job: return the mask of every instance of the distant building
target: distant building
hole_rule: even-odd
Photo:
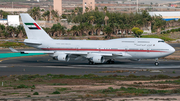
[[[54,0],[54,10],[57,11],[58,11],[59,15],[62,15],[62,0]]]
[[[178,7],[178,5],[176,4],[171,4],[171,7]]]
[[[87,8],[89,10],[87,11],[95,10],[95,0],[83,0],[83,13],[87,12],[86,11]]]
[[[7,19],[0,19],[0,24],[3,25],[7,26]]]
[[[20,25],[19,19],[19,15],[8,15],[7,18],[8,26],[11,26],[16,27]]]
[[[28,10],[28,8],[0,8],[0,10],[2,10],[6,12],[27,12]]]
[[[180,11],[174,11],[170,12],[166,11],[167,12],[150,12],[148,13],[152,16],[156,16],[154,15],[158,16],[162,16],[162,18],[166,21],[175,20],[179,20],[180,18]]]

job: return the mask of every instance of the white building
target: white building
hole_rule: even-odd
[[[0,19],[0,24],[3,25],[7,26],[7,19]]]
[[[171,11],[167,11],[163,12],[149,12],[150,16],[162,16],[162,17],[165,21],[176,20],[180,19],[180,11],[175,11],[169,12]]]
[[[20,25],[19,16],[20,15],[8,15],[7,18],[8,26],[11,26],[16,27]]]

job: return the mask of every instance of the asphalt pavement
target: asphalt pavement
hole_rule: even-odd
[[[11,58],[3,60],[0,62],[0,76],[7,75],[14,75],[33,74],[38,74],[42,75],[51,74],[56,74],[75,75],[93,74],[100,75],[111,75],[115,74],[120,75],[128,75],[132,74],[137,75],[146,75],[144,76],[157,75],[162,74],[172,76],[179,76],[180,72],[180,63],[179,61],[165,60],[160,60],[160,64],[159,66],[155,66],[154,64],[154,60],[131,61],[129,60],[121,60],[117,61],[113,64],[100,64],[90,65],[89,66],[88,61],[76,61],[72,60],[69,62],[61,62],[54,60],[50,57],[46,55],[45,55],[40,56],[23,57],[17,58]],[[106,71],[115,71],[117,70],[129,70],[129,72],[123,73],[101,73],[99,72]]]
[[[132,74],[137,75],[146,75],[144,76],[157,75],[162,74],[172,76],[179,76],[180,72],[180,63],[179,61],[171,60],[158,60],[160,61],[160,65],[159,66],[155,66],[154,64],[154,60],[131,61],[129,60],[118,60],[113,64],[101,64],[89,65],[87,60],[83,61],[76,61],[72,60],[69,62],[61,62],[53,59],[47,55],[41,55],[37,56],[19,57],[17,57],[0,59],[0,76],[6,75],[10,75],[35,74],[45,75],[48,74],[56,74],[75,75],[93,74],[102,75],[111,75],[115,74],[120,75],[128,75]],[[123,73],[101,73],[99,72],[106,71],[115,71],[117,70],[129,70],[129,72]],[[0,53],[5,53],[10,52],[10,50],[0,50]],[[180,44],[170,44],[171,46],[176,47],[180,47]],[[21,49],[24,50],[35,50],[33,49]]]

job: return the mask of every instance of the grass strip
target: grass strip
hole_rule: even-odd
[[[0,58],[5,58],[16,57],[29,56],[40,55],[44,55],[44,53],[31,53],[27,54],[15,53],[0,53]]]

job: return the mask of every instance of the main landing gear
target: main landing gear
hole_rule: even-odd
[[[159,65],[158,59],[157,57],[155,60],[155,64],[154,62],[155,66],[157,66]]]
[[[92,65],[96,64],[92,61],[89,61],[90,66],[91,65]]]
[[[111,59],[106,62],[109,64],[114,64],[114,59]]]
[[[114,64],[114,59],[110,59],[105,62],[109,64]],[[89,64],[92,65],[97,64],[93,62],[94,61],[89,60]]]

